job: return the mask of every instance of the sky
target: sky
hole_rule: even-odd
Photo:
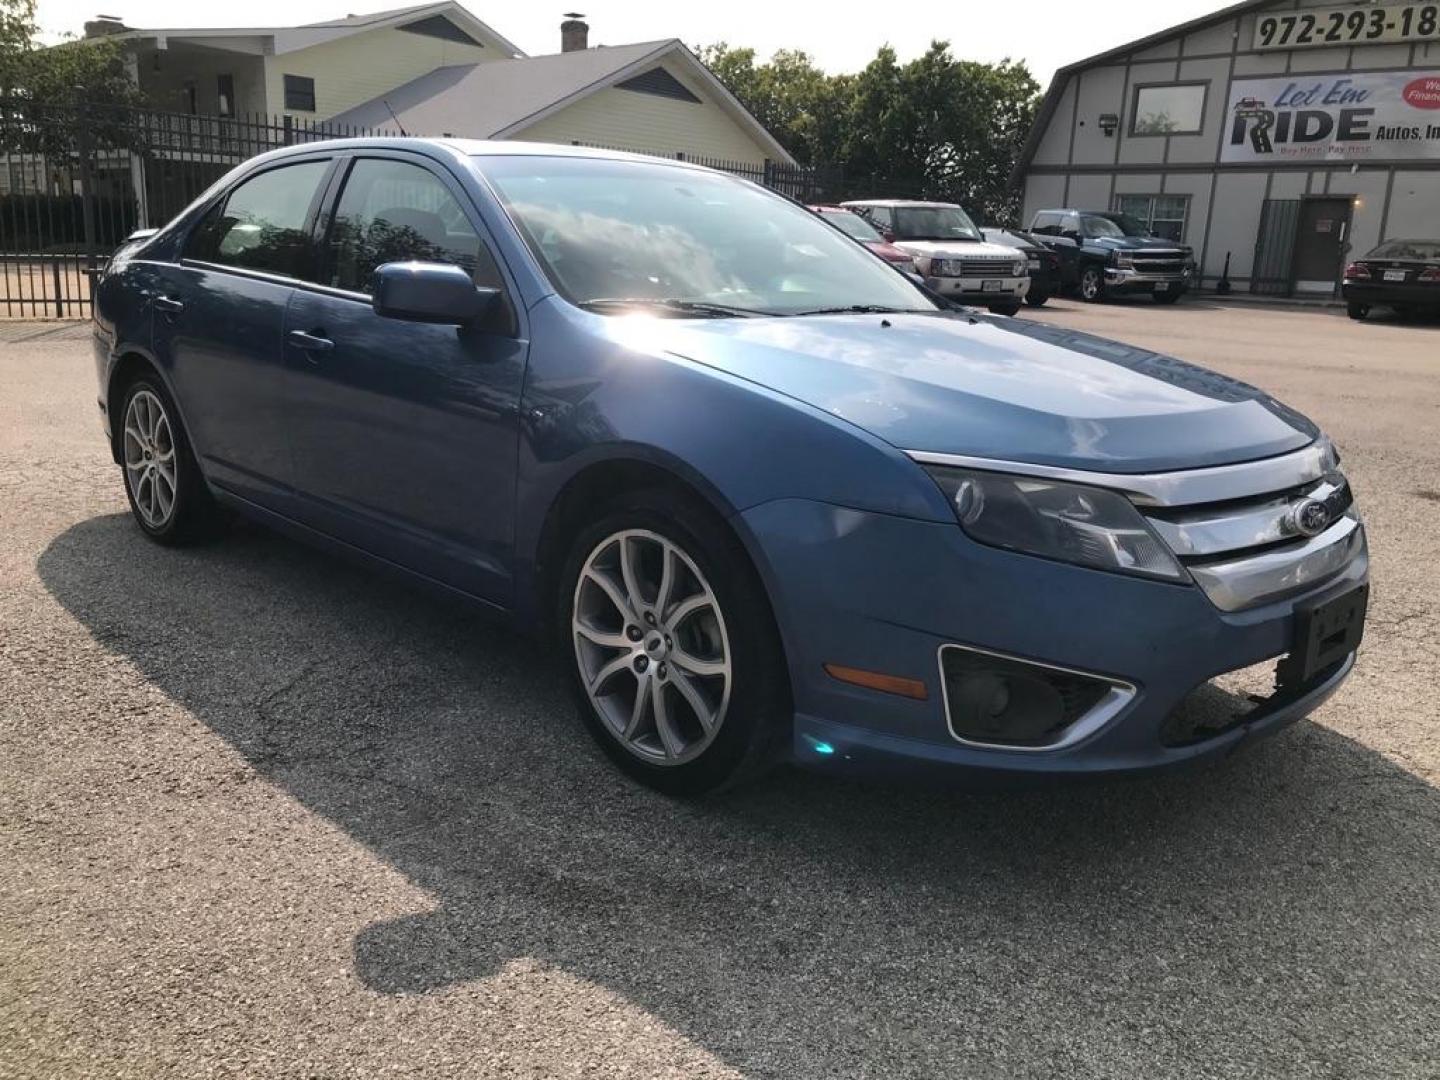
[[[902,14],[883,4],[836,1],[825,5],[787,0],[727,0],[719,4],[666,0],[581,0],[553,7],[462,0],[473,14],[530,54],[557,52],[563,11],[580,9],[591,26],[590,43],[614,45],[676,36],[692,47],[721,41],[754,48],[762,58],[781,48],[803,48],[823,69],[835,73],[863,68],[881,44],[890,43],[903,61],[921,54],[933,38],[949,40],[957,57],[992,62],[1008,57],[1025,60],[1043,86],[1057,67],[1227,6],[1230,0],[1104,0],[1099,4],[1067,0],[1014,0],[1008,3],[959,0],[904,4]],[[38,20],[48,40],[81,33],[83,22],[101,12],[120,17],[130,26],[159,28],[291,25],[403,6],[407,0],[245,0],[244,4],[204,0],[38,0]]]

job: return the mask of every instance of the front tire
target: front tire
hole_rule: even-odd
[[[1167,292],[1162,294],[1154,294],[1153,299],[1156,304],[1168,305],[1177,303],[1180,299],[1182,294],[1179,292]]]
[[[1104,270],[1100,267],[1095,265],[1085,266],[1080,275],[1078,288],[1081,299],[1088,303],[1095,303],[1104,299],[1105,291]]]
[[[1008,317],[1013,317],[1017,315],[1020,309],[1020,304],[1010,304],[992,305],[989,310],[995,314]]]
[[[1370,309],[1370,305],[1364,303],[1354,302],[1347,303],[1347,314],[1350,319],[1357,320],[1363,320],[1368,316]]]
[[[765,593],[744,552],[721,519],[699,502],[661,488],[623,495],[575,537],[561,578],[556,621],[584,723],[607,756],[631,778],[667,794],[693,798],[753,778],[782,754],[789,737],[791,710],[783,650]]]
[[[1032,291],[1026,295],[1025,302],[1028,306],[1036,308],[1044,306],[1050,298],[1049,292],[1038,292]]]
[[[134,519],[147,537],[163,545],[179,545],[212,536],[224,519],[204,481],[171,397],[157,379],[142,376],[129,383],[123,392],[121,412],[120,453],[126,493]]]

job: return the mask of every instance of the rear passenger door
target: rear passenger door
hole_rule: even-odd
[[[290,431],[302,501],[301,518],[313,527],[422,574],[500,604],[510,603],[510,560],[518,444],[518,406],[528,344],[522,330],[523,313],[468,196],[443,166],[419,155],[367,153],[345,161],[324,243],[321,282],[295,289],[285,320],[286,364],[294,379],[296,412]],[[371,309],[371,274],[382,263],[409,260],[451,263],[466,268],[478,284],[502,289],[502,300],[488,324],[456,328],[380,317]]]
[[[293,478],[288,431],[290,412],[282,336],[285,314],[296,282],[313,276],[318,263],[312,228],[334,157],[318,156],[283,162],[248,175],[220,197],[189,234],[179,263],[158,268],[151,299],[156,357],[170,377],[190,438],[210,481],[282,513],[290,508],[289,487]]]

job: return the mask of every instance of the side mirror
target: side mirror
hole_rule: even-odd
[[[499,296],[498,289],[477,287],[463,268],[449,264],[412,261],[383,264],[375,270],[372,279],[372,307],[377,315],[400,320],[455,325],[465,325],[479,320],[487,314]]]

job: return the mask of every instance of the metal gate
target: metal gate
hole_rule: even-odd
[[[1251,293],[1285,296],[1291,295],[1294,287],[1293,271],[1294,251],[1302,199],[1266,199],[1263,204],[1250,284]]]

